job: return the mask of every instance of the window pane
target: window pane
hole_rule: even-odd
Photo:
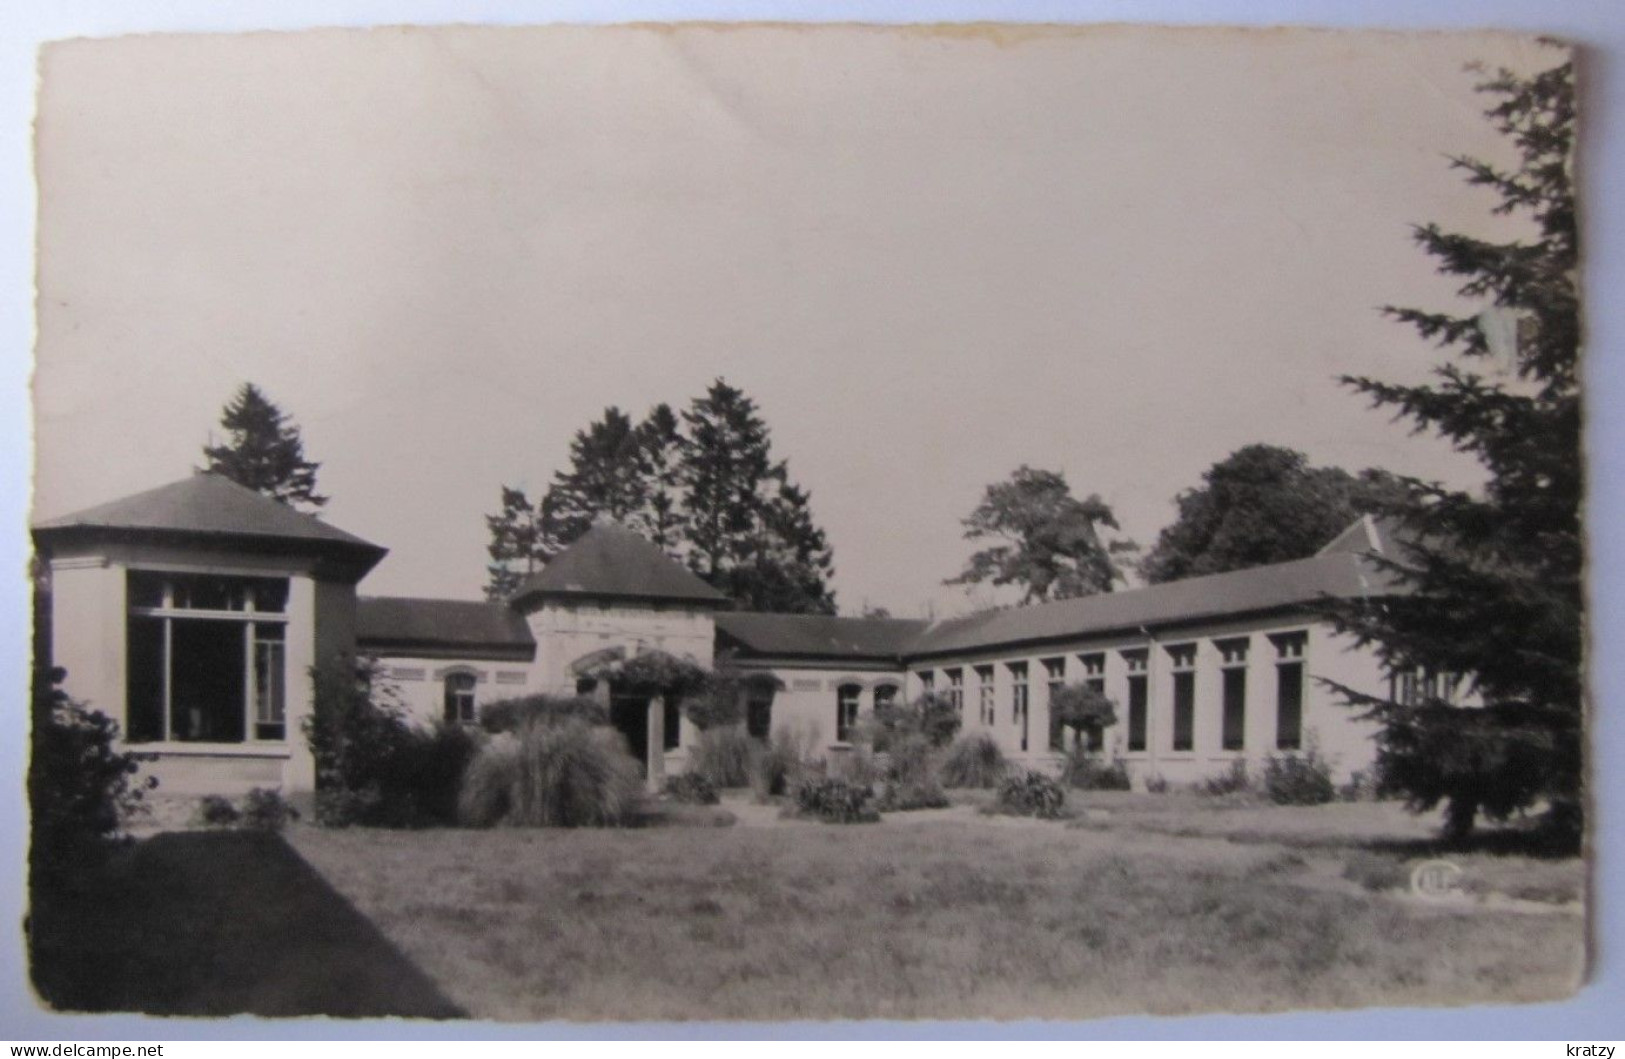
[[[1303,663],[1286,663],[1277,666],[1278,687],[1277,748],[1283,750],[1300,750],[1302,737]]]
[[[127,577],[128,605],[132,607],[149,608],[156,608],[163,606],[163,590],[164,580],[162,575],[154,572],[131,570]]]
[[[125,721],[125,736],[130,743],[163,740],[163,704],[164,672],[163,619],[132,617],[128,621],[127,638],[127,713]]]
[[[282,613],[286,612],[289,589],[289,581],[285,579],[258,578],[250,581],[250,589],[254,602],[254,610],[264,613]]]
[[[279,639],[271,640],[259,639],[259,630],[266,626],[256,626],[254,687],[255,691],[255,739],[278,740],[285,738],[285,676],[284,645]],[[280,635],[280,627],[275,627]]]
[[[1223,692],[1222,745],[1224,750],[1242,750],[1245,743],[1245,669],[1233,668],[1223,671]]]
[[[174,593],[173,606],[181,609],[239,611],[246,608],[247,587],[245,579],[208,575],[170,575]]]
[[[1173,707],[1173,749],[1177,751],[1190,751],[1194,745],[1194,722],[1195,674],[1191,672],[1180,672],[1173,675],[1174,702]]]
[[[176,740],[235,743],[244,741],[246,678],[246,626],[240,622],[221,620],[171,619],[171,738]]]
[[[1147,678],[1143,675],[1136,675],[1128,678],[1129,701],[1128,706],[1128,751],[1145,751],[1147,747],[1147,703],[1148,699]]]

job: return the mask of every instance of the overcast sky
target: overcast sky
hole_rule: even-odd
[[[1340,372],[1416,380],[1438,355],[1376,309],[1386,303],[1450,306],[1453,286],[1409,240],[1410,223],[1430,220],[1496,237],[1511,231],[1447,164],[1445,154],[1508,157],[1485,121],[1468,61],[1536,70],[1560,56],[1507,36],[1110,29],[997,36],[961,31],[687,27],[683,29],[421,29],[119,39],[54,45],[45,52],[38,133],[41,196],[36,515],[56,515],[187,475],[234,388],[252,379],[297,419],[331,501],[324,518],[392,549],[364,592],[478,598],[484,579],[486,527],[503,482],[540,490],[564,461],[570,436],[612,403],[638,416],[659,400],[684,405],[719,374],[755,398],[834,547],[842,609],[875,603],[902,615],[965,609],[964,591],[942,586],[970,553],[958,526],[987,485],[1023,463],[1064,471],[1077,494],[1101,493],[1131,536],[1148,546],[1205,468],[1247,442],[1282,443],[1353,471],[1370,465],[1470,485],[1478,468],[1336,385]]]

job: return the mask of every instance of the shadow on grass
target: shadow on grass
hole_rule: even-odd
[[[32,978],[40,995],[58,1010],[139,1012],[162,1015],[224,1015],[459,1018],[465,1014],[294,851],[274,833],[164,833],[114,855],[106,864],[67,885],[32,894],[29,928]]]

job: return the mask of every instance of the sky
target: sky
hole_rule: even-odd
[[[835,550],[837,602],[917,617],[1014,598],[944,586],[974,549],[959,528],[987,485],[1023,464],[1063,471],[1077,495],[1101,494],[1130,536],[1148,547],[1205,468],[1252,441],[1285,445],[1353,471],[1371,465],[1470,487],[1479,467],[1337,385],[1341,373],[1418,381],[1442,355],[1378,311],[1385,304],[1455,307],[1453,285],[1410,240],[1410,224],[1429,221],[1495,238],[1519,233],[1448,165],[1449,154],[1508,160],[1466,63],[1539,70],[1560,55],[1508,35],[1113,28],[1004,31],[696,26],[687,28],[387,29],[70,41],[44,49],[37,132],[40,199],[35,414],[37,518],[63,513],[186,476],[238,385],[253,380],[296,419],[330,500],[324,519],[392,549],[364,593],[478,598],[484,582],[486,527],[504,482],[540,491],[565,461],[570,436],[613,404],[638,416],[661,400],[681,407],[721,376],[754,398]]]

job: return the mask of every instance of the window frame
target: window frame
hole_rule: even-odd
[[[861,683],[851,682],[843,682],[837,685],[837,704],[836,743],[849,743],[857,722],[863,687]]]
[[[478,722],[478,698],[477,691],[479,680],[477,672],[470,668],[455,668],[444,672],[441,679],[442,691],[442,720],[449,725],[472,725]],[[465,699],[468,704],[465,717],[462,704]],[[466,677],[466,687],[460,685]],[[454,681],[460,686],[454,688]]]
[[[133,745],[242,746],[287,746],[287,641],[292,585],[290,575],[230,574],[133,566],[124,568],[126,601],[124,623],[126,640],[124,741]],[[179,622],[231,624],[240,630],[242,640],[240,721],[242,734],[239,739],[195,739],[175,735],[175,624]],[[130,688],[136,678],[127,646],[138,621],[156,622],[160,635],[156,654],[158,731],[155,738],[134,737]],[[211,582],[227,587],[227,607],[192,607],[195,591],[177,591],[183,586]],[[262,604],[280,602],[280,609],[261,609]],[[275,659],[261,665],[262,653]],[[155,584],[159,588],[155,598],[149,589]],[[262,682],[269,678],[269,690]]]

